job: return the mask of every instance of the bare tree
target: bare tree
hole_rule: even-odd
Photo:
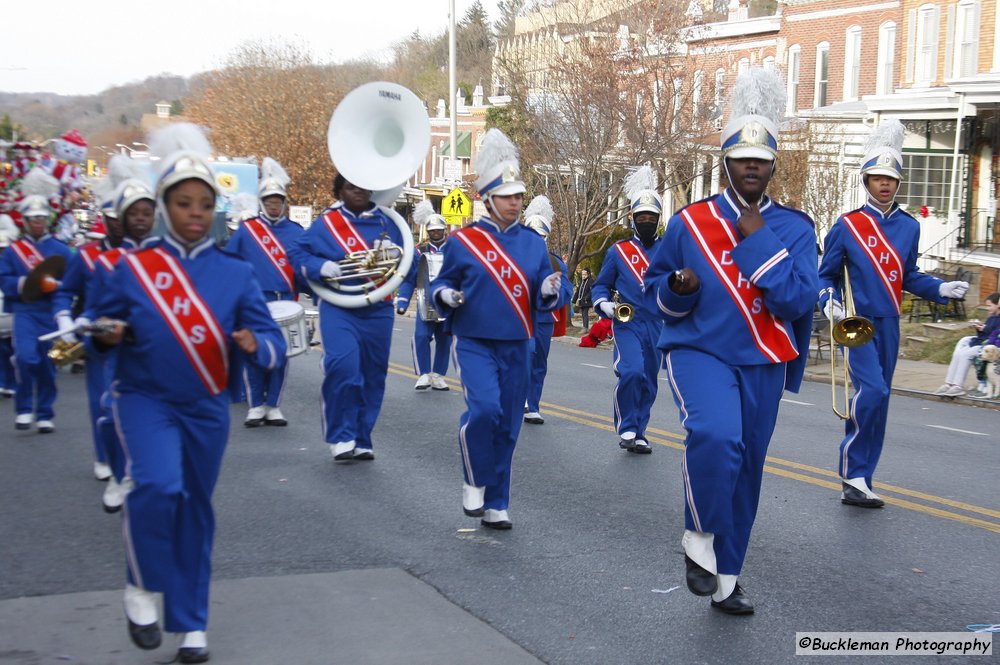
[[[627,212],[621,188],[628,167],[649,164],[659,172],[662,184],[675,194],[675,202],[686,203],[687,186],[699,172],[709,110],[705,104],[696,110],[690,103],[695,84],[689,79],[690,59],[673,57],[671,48],[685,22],[682,3],[656,0],[622,1],[617,11],[594,16],[594,5],[584,0],[572,0],[538,8],[540,29],[530,36],[500,45],[494,67],[512,101],[506,124],[496,122],[503,130],[512,132],[522,151],[522,172],[529,185],[529,193],[548,194],[556,213],[551,242],[556,251],[567,254],[571,271],[582,260],[603,253]]]
[[[248,42],[235,51],[222,69],[207,73],[185,103],[188,117],[210,128],[213,146],[221,153],[233,156],[273,157],[283,164],[291,177],[289,197],[293,203],[320,207],[328,204],[334,168],[328,155],[326,134],[330,117],[336,105],[347,91],[327,67],[316,65],[308,53],[291,44]]]

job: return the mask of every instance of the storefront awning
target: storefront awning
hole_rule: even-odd
[[[456,158],[471,158],[471,131],[458,132],[456,139]],[[442,145],[439,152],[440,156],[450,157],[450,140],[446,140]]]

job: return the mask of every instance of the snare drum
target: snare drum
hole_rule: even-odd
[[[13,314],[9,312],[4,312],[4,301],[2,292],[0,292],[0,338],[12,337],[13,321]]]
[[[281,328],[287,344],[287,356],[292,357],[307,352],[309,347],[309,336],[305,321],[304,307],[293,301],[280,300],[266,303],[273,319]]]

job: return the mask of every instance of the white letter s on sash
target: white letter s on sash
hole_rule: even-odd
[[[512,288],[513,293],[516,298],[520,298],[523,293],[523,287],[519,284],[515,284]]]
[[[190,341],[194,344],[200,344],[205,341],[206,337],[206,330],[204,326],[198,325],[194,325],[191,330]]]
[[[759,297],[753,300],[751,309],[753,314],[759,314],[763,310],[763,306],[762,299]]]

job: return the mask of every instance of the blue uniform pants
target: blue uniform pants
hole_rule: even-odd
[[[464,479],[467,484],[485,488],[484,508],[504,511],[509,506],[512,458],[523,419],[523,408],[527,394],[529,367],[529,340],[511,341],[456,337],[454,343],[455,365],[461,375],[467,410],[460,418],[459,442],[462,455]]]
[[[535,333],[530,345],[531,360],[528,395],[526,407],[529,412],[538,412],[542,392],[547,371],[547,360],[551,345],[554,323],[538,323],[535,328]]]
[[[685,529],[714,534],[714,546],[719,574],[738,575],[741,571],[758,506],[764,463],[776,420],[785,378],[785,364],[730,366],[711,355],[692,349],[674,349],[667,353],[667,373],[683,425],[687,433],[682,465],[685,493]]]
[[[0,337],[0,388],[10,390],[15,390],[16,386],[16,378],[14,364],[14,355],[11,337]]]
[[[884,442],[892,381],[897,360],[899,343],[899,321],[897,317],[868,317],[875,326],[875,337],[867,344],[847,350],[847,367],[855,391],[849,403],[849,419],[845,421],[845,436],[840,445],[839,472],[844,479],[863,478],[871,489],[873,475],[881,454]]]
[[[85,372],[89,411],[90,416],[95,457],[97,461],[104,463],[109,462],[100,427],[99,421],[103,414],[101,400],[107,387],[105,362],[103,357],[93,353],[88,355],[85,365]]]
[[[636,318],[628,323],[613,322],[613,365],[615,374],[618,379],[613,395],[614,419],[617,433],[635,432],[638,437],[643,437],[649,421],[651,409],[657,394],[657,374],[662,362],[662,353],[656,346],[662,326],[660,321]]]
[[[126,497],[123,527],[130,583],[147,590],[164,593],[164,629],[169,632],[187,632],[207,629],[212,545],[215,523],[211,500],[220,469],[229,429],[228,395],[182,403],[167,403],[140,393],[125,392],[115,395],[114,415],[128,459],[127,472],[135,484]]]
[[[445,322],[426,322],[417,315],[412,342],[412,349],[415,373],[419,376],[433,372],[443,376],[447,374],[451,341],[451,335],[445,332]],[[435,340],[433,366],[431,360],[431,338]]]
[[[52,343],[38,341],[39,336],[52,332],[56,329],[50,313],[48,313],[22,312],[14,314],[13,339],[17,377],[17,384],[15,398],[16,415],[35,413],[37,420],[50,420],[54,418],[54,405],[57,395],[56,380],[56,368],[47,355]]]
[[[325,441],[329,443],[355,441],[357,448],[372,449],[371,433],[377,420],[383,401],[389,358],[394,310],[389,306],[378,306],[356,310],[343,309],[324,302],[320,305],[320,325],[324,352],[323,359],[324,379],[322,385],[322,397]]]
[[[243,380],[246,399],[251,407],[258,407],[264,405],[271,407],[279,407],[283,387],[287,378],[289,365],[287,357],[281,357],[273,369],[267,369],[243,357]],[[272,291],[264,292],[265,300],[269,302],[280,300],[295,300],[291,294],[284,294]]]

